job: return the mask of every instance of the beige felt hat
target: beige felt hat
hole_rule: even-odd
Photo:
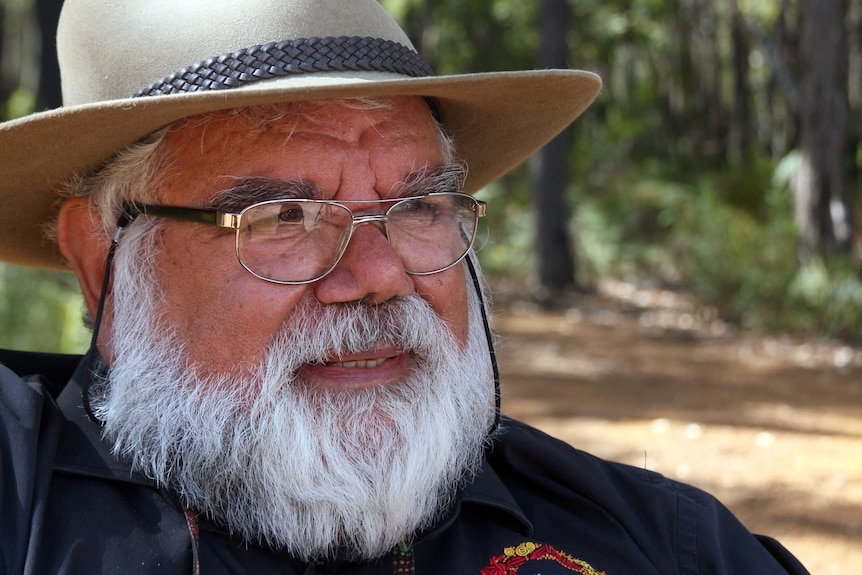
[[[436,76],[416,52],[403,32],[375,0],[65,0],[57,39],[65,106],[0,124],[0,260],[38,267],[63,269],[56,247],[43,238],[43,228],[57,213],[56,187],[75,173],[85,173],[100,166],[122,147],[175,120],[204,112],[267,103],[372,96],[416,95],[436,99],[446,128],[454,137],[458,155],[470,165],[466,191],[476,191],[514,167],[565,128],[593,101],[602,84],[595,74],[571,69]]]

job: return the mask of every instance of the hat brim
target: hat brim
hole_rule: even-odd
[[[0,176],[0,261],[51,269],[66,269],[55,245],[44,237],[44,227],[54,219],[58,206],[57,187],[75,174],[87,173],[103,164],[117,151],[165,125],[185,117],[213,111],[263,104],[363,97],[418,96],[435,98],[440,106],[445,127],[454,138],[458,156],[468,164],[469,174],[465,188],[472,194],[522,162],[560,132],[586,109],[601,89],[600,77],[589,72],[572,70],[531,71],[490,73],[406,79],[402,76],[376,74],[374,78],[341,77],[337,75],[315,75],[314,81],[290,79],[262,82],[235,89],[117,100],[56,109],[0,124],[0,149],[3,160]]]

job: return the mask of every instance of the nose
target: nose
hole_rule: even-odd
[[[355,228],[344,253],[336,267],[326,276],[313,285],[316,298],[323,304],[342,303],[364,300],[370,303],[381,303],[393,298],[410,294],[414,291],[413,281],[410,275],[406,273],[403,264],[386,237],[383,219],[375,217],[364,218],[360,217],[363,221]]]

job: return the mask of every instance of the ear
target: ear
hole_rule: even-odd
[[[60,208],[57,225],[57,238],[60,250],[73,269],[78,279],[86,304],[91,316],[95,316],[105,271],[105,263],[111,239],[105,234],[97,208],[85,198],[75,197],[66,200]]]

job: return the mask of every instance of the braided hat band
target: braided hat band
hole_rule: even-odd
[[[135,92],[131,97],[152,96],[209,90],[236,88],[256,81],[293,75],[324,72],[361,71],[392,72],[412,77],[426,77],[435,75],[430,66],[419,54],[407,47],[393,41],[370,37],[348,36],[317,38],[303,38],[255,46],[201,61],[169,75],[150,85]]]

